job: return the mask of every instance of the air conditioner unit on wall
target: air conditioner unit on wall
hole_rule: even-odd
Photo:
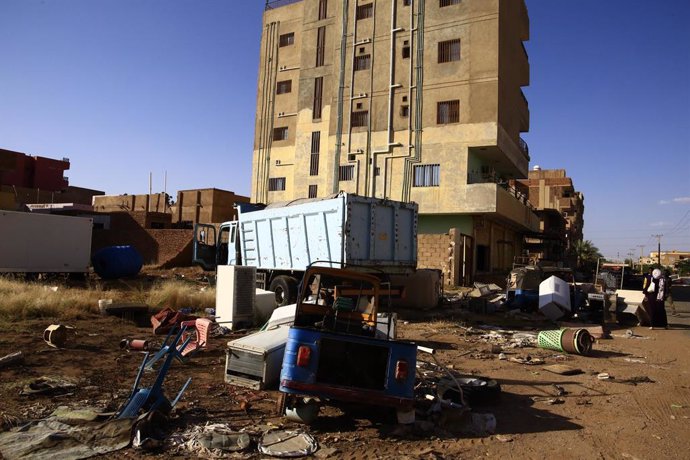
[[[216,319],[218,323],[234,330],[253,324],[256,293],[256,267],[226,266],[218,265],[217,270],[216,293]]]

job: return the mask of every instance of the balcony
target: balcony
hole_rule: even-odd
[[[506,183],[469,183],[466,188],[466,198],[463,212],[478,214],[487,214],[514,227],[533,232],[539,232],[539,220],[526,196]]]
[[[517,107],[519,122],[520,120],[520,132],[528,132],[529,130],[530,117],[529,108],[529,103],[524,93],[520,88],[520,95],[521,97]]]
[[[519,137],[519,146],[520,150],[528,161],[530,160],[529,152],[529,148],[527,142],[521,137]]]

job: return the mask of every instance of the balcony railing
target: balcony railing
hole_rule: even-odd
[[[266,0],[265,9],[266,10],[273,9],[288,5],[289,5],[303,0]]]
[[[495,175],[495,173],[485,173],[469,172],[467,181],[468,185],[473,184],[490,183],[494,183],[501,187],[507,191],[520,202],[530,209],[535,211],[535,207],[529,202],[527,194],[524,193],[513,186],[507,181]]]
[[[523,154],[528,160],[530,159],[529,152],[529,147],[526,141],[520,137],[519,140],[519,147]]]

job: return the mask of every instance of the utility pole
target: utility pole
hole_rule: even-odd
[[[658,263],[661,267],[661,256],[660,245],[661,237],[664,235],[662,234],[657,234],[653,235],[650,235],[654,238],[657,238],[658,246]]]
[[[636,247],[640,248],[640,257],[639,262],[640,270],[642,273],[643,267],[642,261],[643,255],[644,245],[637,245]]]

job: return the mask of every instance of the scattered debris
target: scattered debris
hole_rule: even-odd
[[[544,360],[540,358],[533,358],[529,355],[528,355],[524,357],[512,357],[508,359],[508,361],[527,365],[537,365],[544,364]]]
[[[64,348],[73,334],[74,328],[72,327],[58,324],[54,324],[46,328],[43,334],[43,338],[46,343],[50,346],[56,348]]]
[[[22,350],[17,352],[11,353],[0,358],[0,368],[9,366],[13,364],[17,364],[23,361],[24,357]]]
[[[559,397],[558,398],[546,397],[535,396],[530,399],[535,402],[543,402],[550,405],[554,405],[566,403],[564,399]]]
[[[237,452],[245,450],[251,445],[251,439],[248,433],[234,431],[228,424],[208,423],[206,425],[189,427],[184,433],[172,436],[170,440],[173,446],[180,446],[186,450],[206,457],[219,456],[232,452]]]
[[[545,366],[542,369],[547,371],[553,373],[561,375],[575,375],[583,373],[581,369],[562,364],[555,364],[551,365]]]
[[[598,379],[601,380],[605,380],[612,379],[614,378],[607,373],[599,373],[597,376]]]
[[[119,345],[121,349],[131,351],[150,351],[150,342],[146,340],[136,339],[122,339]]]
[[[507,443],[509,442],[513,442],[513,438],[507,435],[497,434],[499,435],[495,435],[495,437],[498,441]]]
[[[593,340],[587,329],[567,329],[540,331],[538,337],[538,346],[541,348],[582,355],[587,355],[591,352]]]
[[[629,385],[636,386],[637,384],[644,383],[657,383],[651,379],[647,376],[635,376],[630,378],[624,379],[620,379],[616,380],[616,383],[628,384]]]
[[[78,386],[74,383],[64,379],[42,376],[32,381],[24,386],[20,393],[23,396],[44,395],[48,395],[52,396],[68,394],[72,390],[73,390]]]
[[[318,449],[318,445],[315,439],[307,433],[297,430],[276,430],[264,434],[259,442],[259,451],[263,454],[278,457],[292,457],[307,456],[313,454]]]

